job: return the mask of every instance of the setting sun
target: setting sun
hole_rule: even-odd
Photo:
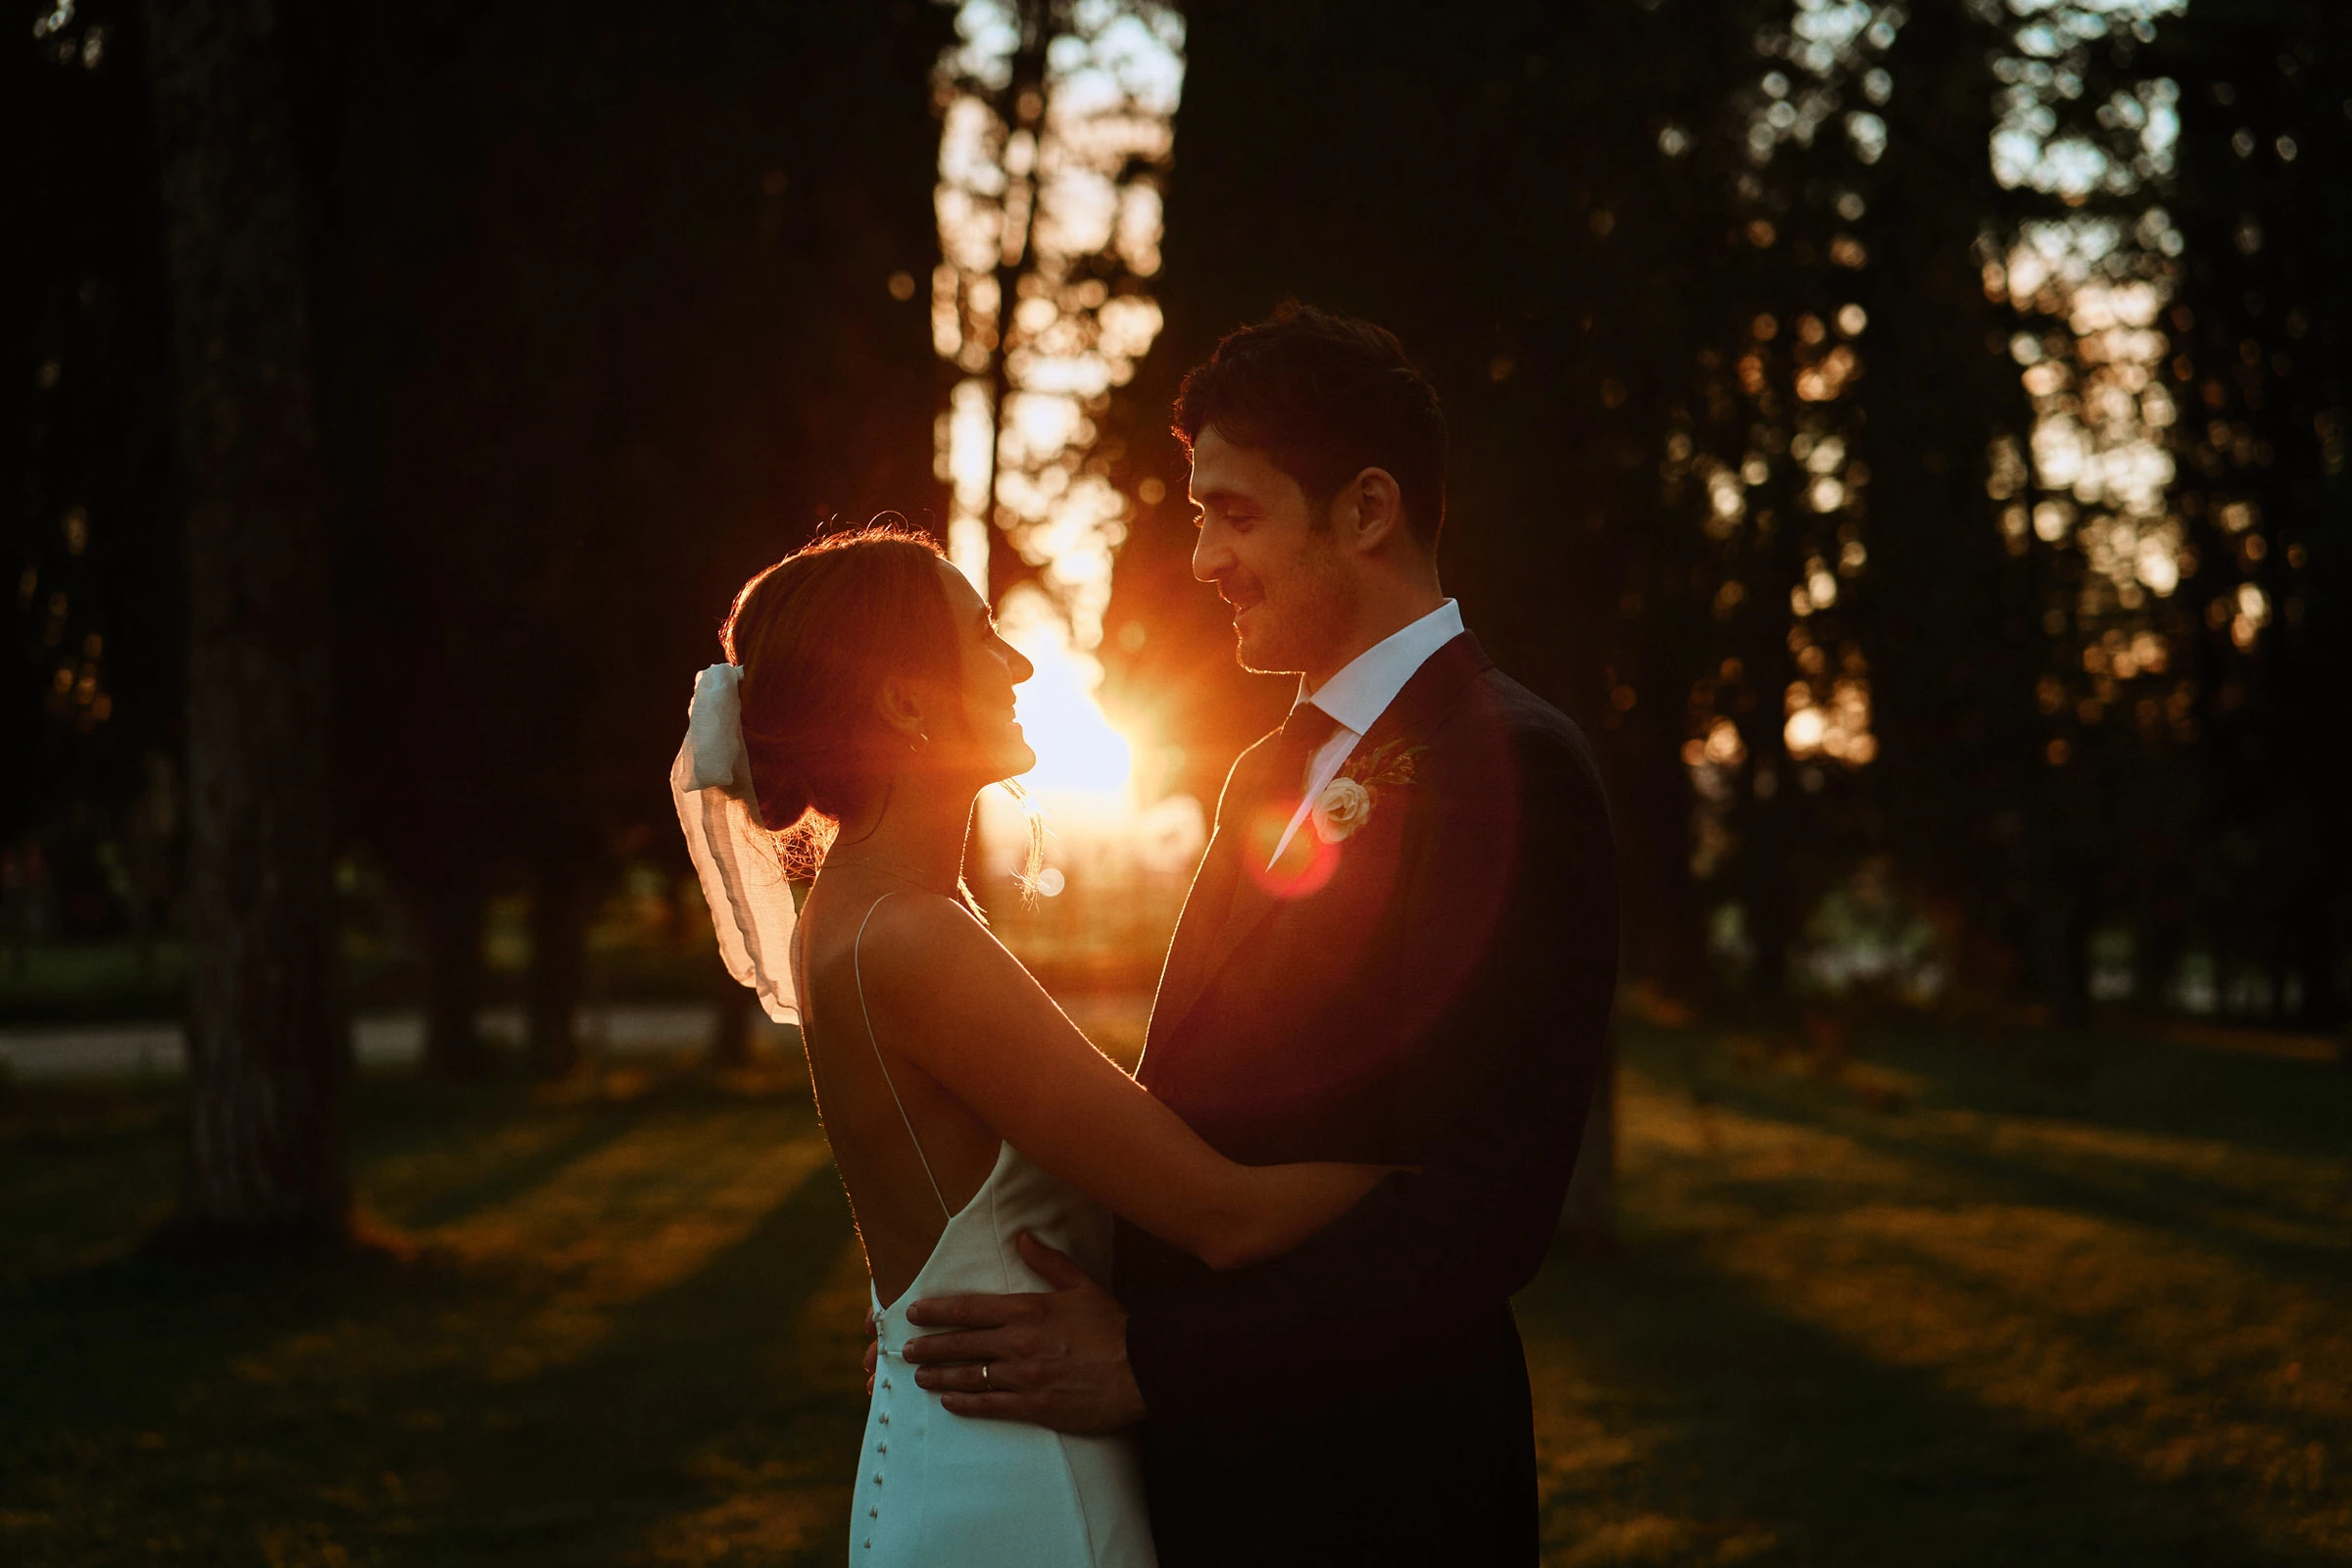
[[[1020,587],[1007,594],[999,615],[1003,636],[1033,662],[1036,674],[1016,690],[1017,714],[1025,736],[1038,755],[1038,764],[1022,782],[1056,815],[1079,809],[1125,812],[1132,809],[1133,752],[1129,740],[1114,729],[1094,697],[1101,670],[1094,659],[1073,649],[1066,625],[1050,602],[1035,588]]]

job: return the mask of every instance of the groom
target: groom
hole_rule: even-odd
[[[1401,1165],[1350,1212],[1284,1257],[1221,1274],[1124,1224],[1108,1290],[1026,1237],[1025,1250],[1054,1293],[918,1301],[908,1320],[944,1332],[911,1343],[906,1355],[953,1412],[1085,1432],[1137,1427],[1162,1564],[1530,1564],[1538,1554],[1530,1387],[1509,1301],[1546,1255],[1600,1064],[1617,956],[1616,893],[1607,808],[1588,744],[1568,718],[1495,669],[1441,589],[1435,557],[1445,511],[1446,426],[1436,394],[1384,328],[1296,306],[1231,335],[1186,380],[1175,410],[1200,517],[1193,570],[1228,600],[1244,666],[1301,675],[1298,706],[1233,767],[1161,978],[1139,1078],[1218,1149],[1241,1161],[1342,1160]]]

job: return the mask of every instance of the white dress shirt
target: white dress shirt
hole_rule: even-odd
[[[1313,803],[1338,772],[1357,743],[1431,656],[1465,630],[1456,600],[1446,599],[1441,607],[1389,636],[1351,661],[1319,689],[1310,692],[1302,676],[1298,703],[1310,703],[1337,722],[1337,732],[1310,758],[1303,781],[1304,797],[1267,862],[1271,868],[1311,815]]]

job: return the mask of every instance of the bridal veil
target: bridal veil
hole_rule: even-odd
[[[801,1015],[789,958],[798,910],[772,836],[761,821],[740,721],[741,667],[717,662],[699,673],[690,707],[688,731],[670,769],[671,793],[728,973],[756,993],[766,1015],[780,1023],[798,1023]]]

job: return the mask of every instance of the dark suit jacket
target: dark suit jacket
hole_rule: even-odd
[[[1388,1178],[1347,1215],[1282,1258],[1220,1274],[1133,1228],[1119,1229],[1115,1286],[1131,1314],[1128,1352],[1149,1410],[1142,1446],[1162,1564],[1525,1564],[1538,1556],[1530,1390],[1508,1298],[1532,1278],[1551,1240],[1600,1064],[1617,960],[1615,863],[1603,791],[1586,740],[1568,718],[1496,670],[1467,634],[1427,662],[1352,753],[1360,760],[1394,740],[1417,749],[1410,782],[1381,787],[1372,816],[1297,888],[1276,889],[1260,874],[1270,844],[1250,822],[1288,820],[1300,782],[1274,776],[1272,736],[1236,761],[1161,980],[1139,1077],[1211,1143],[1238,1161],[1350,1160],[1419,1167]]]

